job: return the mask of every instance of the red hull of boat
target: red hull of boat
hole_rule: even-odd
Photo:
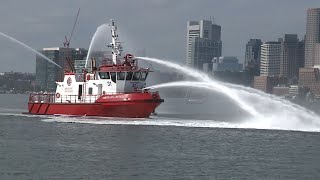
[[[37,102],[29,102],[28,105],[29,114],[46,115],[64,115],[87,116],[92,116],[113,117],[136,118],[148,118],[155,110],[163,101],[160,97],[158,93],[137,93],[138,94],[103,95],[93,103],[55,103],[45,102],[41,103]]]

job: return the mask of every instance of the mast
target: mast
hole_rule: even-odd
[[[118,40],[117,42],[118,36],[117,31],[117,27],[112,19],[110,20],[111,22],[110,27],[111,25],[111,31],[112,41],[108,47],[111,47],[112,51],[112,58],[113,64],[117,65],[117,57],[120,56],[121,56],[122,48],[121,44]]]

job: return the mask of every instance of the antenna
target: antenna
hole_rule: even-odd
[[[117,26],[115,25],[114,20],[111,19],[110,21],[111,23],[110,22],[111,31],[112,41],[108,47],[111,47],[112,51],[112,58],[113,64],[117,65],[117,57],[120,56],[121,56],[122,49],[121,42],[118,41],[118,37],[119,37],[117,33]]]

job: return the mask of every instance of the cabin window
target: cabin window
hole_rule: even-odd
[[[132,80],[135,81],[139,81],[140,77],[140,72],[134,72]]]
[[[116,72],[112,72],[110,73],[111,77],[111,80],[115,83],[116,83],[116,79],[117,81],[116,76]]]
[[[100,79],[110,79],[110,75],[109,72],[99,72]]]
[[[94,88],[90,87],[89,88],[88,94],[91,95],[93,94],[93,89]]]
[[[149,72],[141,72],[141,76],[140,80],[143,81],[145,81],[147,77],[148,73]]]
[[[131,81],[133,74],[133,72],[127,72],[126,80],[127,80]]]
[[[125,80],[126,74],[125,72],[118,72],[117,75],[117,80]]]

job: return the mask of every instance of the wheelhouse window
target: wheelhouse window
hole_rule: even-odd
[[[126,79],[127,80],[131,81],[133,74],[133,72],[127,72]]]
[[[110,76],[109,72],[99,72],[99,75],[100,79],[110,79]]]
[[[116,83],[116,79],[117,81],[116,76],[116,72],[110,72],[111,78],[111,80],[115,83]]]
[[[148,72],[141,72],[141,76],[140,81],[145,81],[148,75]]]
[[[134,71],[132,80],[135,81],[139,81],[140,77],[140,72],[135,72]]]
[[[126,73],[124,72],[118,72],[117,75],[117,80],[125,80],[126,76]]]

